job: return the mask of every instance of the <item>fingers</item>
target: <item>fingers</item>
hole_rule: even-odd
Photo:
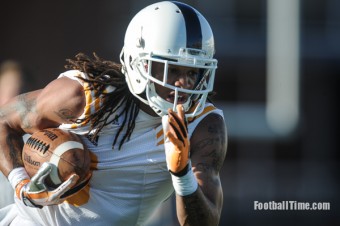
[[[59,190],[65,191],[62,193],[60,194],[62,194],[74,186],[77,182],[79,180],[79,176],[77,174],[73,174],[57,188],[61,189]]]
[[[31,179],[30,188],[31,191],[38,191],[43,190],[46,188],[44,184],[44,181],[48,175],[49,175],[52,170],[53,165],[50,163],[44,162],[37,172]]]
[[[178,115],[181,120],[181,121],[185,121],[185,118],[184,107],[180,104],[176,106],[177,111]]]
[[[166,135],[171,143],[172,143],[177,147],[181,149],[183,146],[184,142],[182,141],[177,140],[180,138],[176,138],[171,132],[167,132],[169,133],[166,133]]]
[[[168,112],[169,114],[168,120],[170,125],[170,131],[175,133],[178,139],[180,139],[183,143],[187,136],[187,129],[186,120],[183,109],[181,105],[177,105],[178,113],[173,112],[170,108]]]
[[[70,177],[54,190],[50,192],[50,196],[49,201],[53,201],[59,199],[60,199],[61,196],[75,185],[79,179],[79,176],[76,174],[72,174]]]
[[[180,104],[181,105],[177,105],[177,112],[178,116],[181,121],[182,122],[183,122],[185,130],[187,131],[187,118],[185,116],[184,107]]]
[[[173,122],[173,120],[169,118],[170,123],[168,124],[170,124],[169,128],[170,126],[169,133],[172,133],[170,134],[174,135],[174,137],[178,139],[182,142],[184,142],[184,138],[185,139],[183,134],[181,130],[179,125],[175,122]]]
[[[60,196],[60,198],[64,200],[71,196],[72,195],[83,189],[84,187],[88,185],[90,180],[92,176],[92,172],[90,171],[83,180],[72,187],[67,191]]]
[[[34,199],[41,199],[43,198],[48,199],[49,202],[59,199],[61,195],[62,195],[75,185],[79,179],[79,176],[76,174],[71,175],[70,177],[55,189],[49,192],[44,184],[44,182],[46,178],[51,172],[54,165],[50,163],[45,162],[39,169],[37,173],[32,177],[29,190],[30,192],[29,196]],[[36,194],[31,193],[31,192],[35,192]]]
[[[169,125],[169,121],[168,117],[169,119],[168,115],[164,115],[162,118],[162,123],[164,134],[166,134],[170,129]]]
[[[52,169],[52,164],[45,162],[44,162],[37,172],[31,179],[32,183],[36,183],[39,184],[44,181],[44,179],[48,176]]]

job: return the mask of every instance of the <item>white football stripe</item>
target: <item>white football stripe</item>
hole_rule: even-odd
[[[59,177],[58,175],[57,168],[60,160],[60,156],[67,151],[74,148],[81,149],[83,150],[84,148],[82,143],[75,141],[68,141],[61,144],[54,150],[53,154],[50,159],[50,163],[54,164],[57,167],[53,167],[51,173],[50,172],[50,177],[53,183],[55,184],[59,184],[62,182]]]

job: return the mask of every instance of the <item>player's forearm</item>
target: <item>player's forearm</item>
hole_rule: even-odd
[[[180,225],[189,225],[191,226],[196,225],[200,226],[204,225],[207,226],[211,225],[215,226],[218,225],[220,217],[220,212],[217,206],[213,204],[210,200],[207,199],[199,187],[197,191],[190,195],[182,196],[176,195],[176,201],[177,215]]]
[[[0,169],[6,177],[11,170],[18,167],[23,166],[21,155],[23,145],[23,141],[22,136],[28,131],[32,128],[31,121],[37,121],[36,118],[36,111],[31,110],[35,108],[35,97],[38,92],[30,92],[32,93],[24,94],[20,95],[13,99],[5,105],[1,106],[0,111],[0,162],[1,160]],[[35,117],[30,121],[29,119],[31,115],[34,115]]]
[[[23,164],[21,156],[21,152],[23,145],[23,141],[22,136],[14,131],[2,120],[0,120],[0,163],[1,161],[0,168],[1,172],[7,177],[11,170],[18,167],[23,166]]]

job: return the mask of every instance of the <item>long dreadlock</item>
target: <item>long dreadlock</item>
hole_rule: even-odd
[[[87,74],[89,78],[88,79],[80,78],[81,79],[89,84],[90,89],[98,91],[96,97],[102,96],[103,100],[103,104],[98,111],[83,119],[78,119],[77,122],[80,123],[85,121],[90,122],[91,130],[96,132],[88,138],[90,138],[92,142],[96,140],[101,129],[105,126],[111,124],[114,120],[123,115],[124,115],[124,120],[117,133],[113,142],[112,147],[113,148],[117,141],[120,134],[126,125],[127,127],[127,132],[121,139],[119,145],[119,150],[125,141],[129,140],[135,126],[135,121],[139,111],[139,103],[130,92],[124,76],[121,72],[122,65],[111,61],[104,60],[95,53],[93,53],[94,58],[91,58],[83,53],[80,53],[76,55],[74,60],[70,59],[67,59],[68,64],[64,66],[67,69],[73,69],[81,71]],[[122,105],[123,111],[116,117],[110,120],[109,119],[110,115],[114,114]],[[103,91],[108,85],[115,87],[115,91],[108,93]]]

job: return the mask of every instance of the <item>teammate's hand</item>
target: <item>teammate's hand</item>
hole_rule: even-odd
[[[64,182],[58,187],[52,190],[49,189],[44,183],[45,179],[50,173],[52,169],[52,164],[45,162],[39,169],[37,173],[30,179],[32,180],[26,179],[23,180],[15,186],[16,195],[26,206],[42,208],[43,206],[60,204],[63,201],[70,196],[62,197],[67,192],[78,182],[79,176],[75,174],[72,175]]]
[[[165,143],[166,159],[169,171],[174,174],[186,174],[188,166],[190,145],[188,137],[187,127],[187,123],[182,105],[176,105],[177,113],[170,109],[168,111],[168,115],[163,117],[162,121],[165,138]]]

